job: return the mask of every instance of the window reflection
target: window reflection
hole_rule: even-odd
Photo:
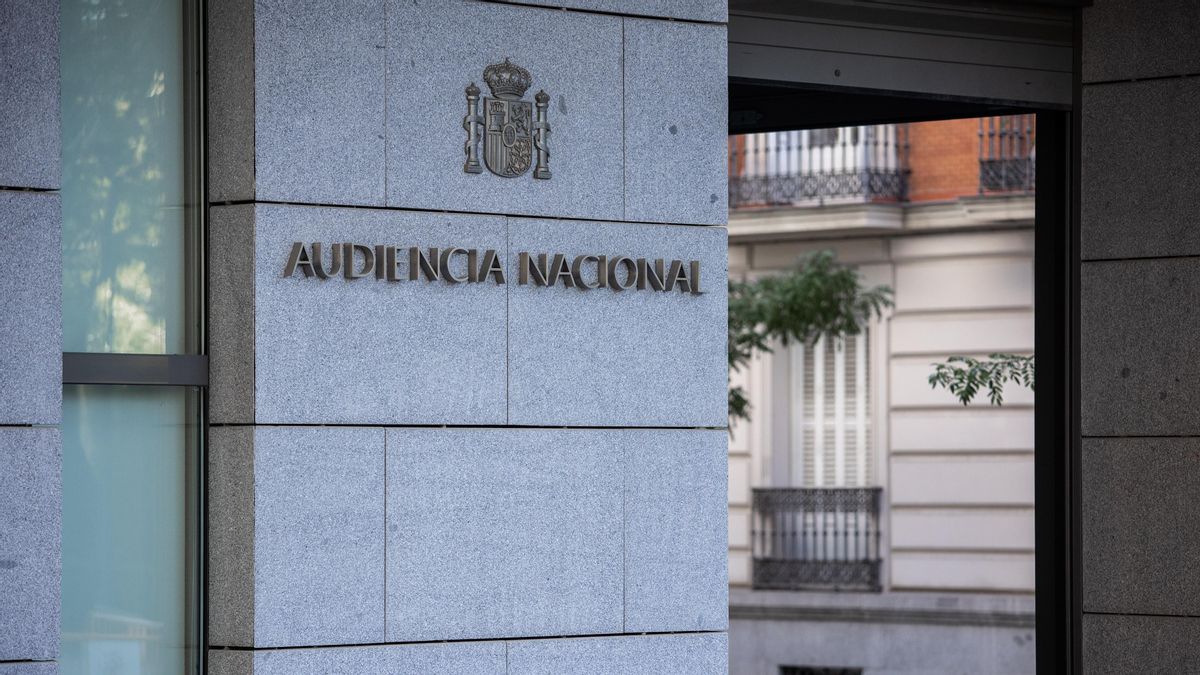
[[[61,104],[63,143],[64,351],[139,353],[184,353],[188,349],[185,301],[186,209],[183,18],[181,1],[144,0],[63,0],[61,26]]]
[[[63,389],[63,512],[62,633],[61,666],[63,674],[126,675],[185,672],[195,646],[190,608],[194,606],[197,542],[195,485],[198,407],[196,389],[168,387],[68,386]]]

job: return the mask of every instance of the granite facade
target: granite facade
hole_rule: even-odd
[[[562,254],[569,260],[581,254],[651,260],[700,262],[699,294],[680,291],[589,289],[509,284],[509,331],[508,402],[510,423],[599,426],[724,426],[727,359],[723,337],[726,327],[726,231],[722,228],[701,228],[512,218],[509,223],[509,276],[518,280],[519,252]],[[622,282],[628,276],[623,267],[612,275]],[[596,283],[589,268],[585,283]]]
[[[0,3],[0,247],[7,263],[0,272],[0,675],[51,675],[58,672],[61,608],[62,441],[59,426],[62,414],[62,279],[61,154],[59,48],[60,3],[46,0],[14,0]]]
[[[383,533],[384,431],[378,428],[261,427],[215,429],[210,442],[210,516],[214,533],[210,546],[210,593],[215,601],[210,610],[210,643],[215,646],[270,647],[373,643],[383,641]]]
[[[624,25],[625,220],[701,224],[726,224],[728,217],[727,94],[726,31],[724,26],[628,19]]]
[[[0,97],[0,188],[58,189],[61,184],[60,149],[59,68],[59,3],[45,0],[7,0],[0,4],[0,90],[4,95]]]
[[[727,0],[499,0],[510,1],[514,4],[537,5],[560,8],[568,8],[634,16],[648,16],[709,22],[724,22],[728,20]]]
[[[623,566],[621,432],[579,430],[451,429],[388,429],[387,561],[388,569],[388,642],[618,633],[622,628]]]
[[[1197,2],[1101,0],[1082,10],[1082,106],[1081,285],[1082,550],[1083,623],[1082,668],[1085,673],[1190,672],[1200,667],[1200,653],[1194,647],[1198,598],[1190,574],[1196,545],[1187,533],[1195,530],[1195,472],[1199,431],[1194,412],[1200,394],[1193,366],[1200,315],[1194,308],[1200,269],[1200,242],[1194,234],[1195,188],[1190,169],[1194,155],[1196,83],[1200,62],[1193,45],[1200,28]]]
[[[623,142],[622,137],[622,18],[539,8],[449,0],[432,4],[389,0],[388,59],[389,80],[395,83],[388,97],[388,206],[397,207],[606,219],[622,219]],[[462,122],[467,109],[464,89],[474,81],[484,97],[493,95],[483,77],[484,68],[506,59],[528,71],[532,78],[526,101],[543,89],[551,98],[547,116],[552,131],[549,139],[551,180],[534,179],[530,173],[514,178],[501,178],[486,170],[477,175],[463,172],[465,135]]]
[[[57,657],[59,645],[61,553],[61,436],[56,428],[0,427],[0,590],[0,660],[49,660]]]
[[[725,362],[726,238],[725,223],[725,3],[582,1],[563,10],[526,3],[355,0],[330,13],[327,3],[262,0],[213,0],[210,9],[210,83],[209,345],[210,349],[210,666],[218,673],[387,672],[723,672],[725,661]],[[473,82],[491,97],[483,70],[507,59],[529,71],[527,99],[547,91],[551,179],[464,172],[466,86]],[[521,252],[677,260],[699,263],[701,293],[520,284]],[[496,253],[497,270],[464,279],[478,259],[454,248]],[[328,275],[334,244],[343,252],[340,273]],[[667,631],[678,636],[587,638]],[[642,148],[662,145],[672,161]]]
[[[62,376],[62,290],[61,201],[57,192],[0,191],[0,248],[16,263],[0,267],[0,290],[4,311],[0,313],[0,409],[0,424],[58,424],[61,418]]]

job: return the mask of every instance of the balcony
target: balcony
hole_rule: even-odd
[[[880,201],[902,201],[905,195],[907,128],[904,124],[772,132],[732,136],[729,145],[729,208],[793,206],[813,206]]]
[[[752,585],[754,589],[775,590],[845,590],[880,591],[880,510],[882,487],[860,487],[853,488],[755,488],[752,499]]]
[[[983,118],[979,118],[979,193],[1006,192],[1032,193],[1035,187],[1036,149],[1035,116],[1031,114]]]

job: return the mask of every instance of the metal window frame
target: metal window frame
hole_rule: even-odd
[[[1036,666],[1039,673],[1081,673],[1081,504],[1079,410],[1079,275],[1080,97],[1079,74],[1079,10],[1074,11],[1075,37],[1074,105],[1070,108],[1007,105],[956,97],[925,97],[903,92],[849,90],[826,86],[806,88],[807,97],[815,90],[833,94],[835,104],[857,99],[857,111],[872,111],[879,119],[832,120],[836,123],[866,124],[1031,113],[1036,115],[1038,146],[1035,199],[1035,352],[1038,356],[1035,398],[1035,550]],[[761,127],[752,126],[750,115],[731,115],[731,134],[798,128],[829,122],[822,114],[839,114],[836,104],[831,113],[821,111],[809,97],[804,107],[790,103],[788,90],[805,90],[795,84],[730,78],[731,96],[741,83],[760,90],[780,85],[776,110],[795,109],[798,120],[788,125],[780,114],[763,118]]]
[[[195,533],[185,554],[189,572],[187,631],[195,652],[189,656],[188,672],[197,675],[207,672],[208,581],[207,482],[207,436],[209,365],[206,328],[207,294],[207,121],[205,98],[207,81],[206,50],[207,0],[182,0],[184,7],[180,47],[183,51],[184,103],[184,153],[186,220],[184,297],[187,332],[184,341],[187,354],[147,354],[64,352],[62,356],[62,384],[98,386],[156,386],[191,388],[199,395],[196,434],[187,441],[193,462],[188,468],[195,497],[188,500],[188,520]]]

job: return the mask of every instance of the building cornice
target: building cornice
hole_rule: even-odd
[[[1033,628],[1035,620],[1034,599],[1027,595],[992,595],[929,593],[827,593],[760,591],[731,588],[729,614],[730,620],[875,623]]]
[[[922,203],[865,203],[742,210],[731,211],[728,228],[730,244],[770,241],[789,241],[866,236],[889,236],[974,229],[1032,227],[1034,222],[1034,195],[989,195],[964,197],[949,201]]]

